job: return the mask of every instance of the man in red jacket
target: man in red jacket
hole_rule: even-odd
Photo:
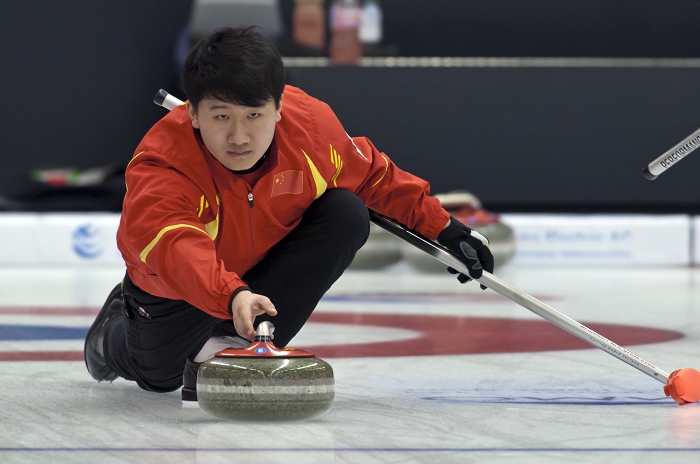
[[[274,45],[251,27],[219,30],[190,51],[183,72],[183,85],[188,101],[155,124],[142,140],[126,171],[127,188],[117,242],[128,269],[124,281],[112,291],[85,338],[86,367],[95,380],[113,380],[118,376],[135,381],[143,389],[159,392],[173,391],[183,385],[183,400],[196,400],[196,374],[199,364],[223,348],[247,346],[258,323],[268,319],[275,324],[274,344],[283,348],[304,324],[321,298],[348,266],[369,235],[368,206],[445,245],[466,262],[472,278],[480,278],[482,270],[493,271],[493,260],[485,238],[451,217],[429,193],[428,183],[396,167],[386,155],[378,151],[367,138],[350,138],[329,106],[284,83],[284,67]],[[460,274],[460,282],[470,278]]]

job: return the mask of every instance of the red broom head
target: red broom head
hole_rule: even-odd
[[[667,383],[664,387],[664,393],[668,396],[672,397],[680,406],[689,403],[694,403],[700,401],[700,372],[692,368],[683,368],[670,373]]]

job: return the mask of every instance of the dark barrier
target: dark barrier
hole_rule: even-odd
[[[142,136],[162,115],[162,110],[150,103],[157,88],[173,86],[173,48],[179,32],[188,20],[190,0],[151,0],[69,1],[7,0],[0,2],[0,98],[3,110],[0,119],[0,195],[13,196],[27,189],[29,170],[68,167],[83,169],[128,161]]]
[[[557,210],[698,211],[699,195],[695,180],[700,169],[700,155],[692,155],[652,184],[641,177],[640,168],[700,126],[698,69],[692,61],[665,67],[478,67],[326,68],[290,66],[290,81],[333,105],[351,134],[366,134],[403,167],[429,179],[437,192],[463,188],[473,190],[491,208],[503,210]],[[12,197],[26,189],[30,169],[69,167],[84,169],[111,164],[125,166],[140,138],[164,112],[150,102],[156,89],[165,88],[180,97],[174,78],[173,46],[189,15],[191,0],[127,0],[97,1],[6,0],[0,3],[0,95],[3,110],[0,123],[0,195]],[[385,44],[396,45],[399,54],[483,56],[630,56],[700,57],[700,42],[693,36],[700,6],[696,0],[546,0],[529,2],[521,0],[380,0],[385,12]],[[280,1],[289,27],[292,0]]]
[[[652,183],[644,179],[640,169],[700,126],[700,60],[660,61],[602,60],[598,66],[591,60],[555,60],[544,66],[536,60],[501,60],[498,67],[481,67],[476,59],[471,67],[288,67],[291,82],[331,104],[351,135],[366,135],[402,167],[431,181],[434,193],[465,188],[474,192],[492,209],[507,211],[698,211],[700,207],[700,155],[683,160],[683,164]]]

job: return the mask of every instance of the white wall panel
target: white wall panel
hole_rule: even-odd
[[[686,215],[556,215],[503,214],[502,221],[514,227],[516,238],[516,254],[513,262],[519,264],[606,265],[686,265],[690,263],[690,242],[691,219]]]

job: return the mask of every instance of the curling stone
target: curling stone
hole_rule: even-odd
[[[402,255],[400,243],[393,235],[374,224],[370,224],[370,233],[366,243],[358,250],[353,261],[350,266],[350,269],[360,270],[363,269],[380,269],[401,260]]]
[[[467,192],[454,192],[434,195],[441,201],[443,207],[456,219],[488,238],[490,243],[489,247],[494,257],[495,264],[497,268],[511,260],[515,253],[515,237],[513,229],[509,226],[501,222],[498,214],[491,213],[482,208],[480,200],[472,194]],[[406,244],[401,244],[401,250],[404,259],[418,269],[428,272],[445,272],[445,265],[413,246]]]
[[[320,415],[330,409],[334,396],[334,378],[331,366],[308,351],[290,348],[279,349],[272,344],[271,337],[274,327],[270,322],[261,322],[258,327],[254,340],[247,348],[222,350],[199,367],[197,378],[197,399],[201,408],[215,416],[228,419],[252,421],[276,421],[305,419]]]

